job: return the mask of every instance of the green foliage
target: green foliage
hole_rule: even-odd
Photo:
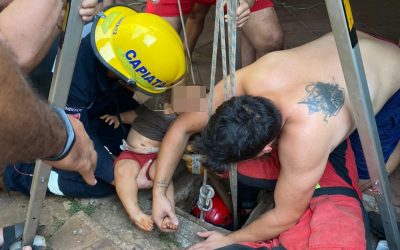
[[[87,206],[83,206],[82,209],[82,211],[88,215],[89,216],[90,216],[95,212],[96,208],[96,206],[92,204],[88,204]]]
[[[72,215],[80,211],[82,211],[89,216],[90,216],[95,212],[96,208],[96,206],[90,203],[86,205],[81,204],[80,202],[74,199],[73,198],[70,202],[69,207],[67,211],[70,214],[68,215]]]

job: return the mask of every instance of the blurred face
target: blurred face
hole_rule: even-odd
[[[205,86],[174,86],[169,94],[167,91],[164,95],[153,97],[149,96],[139,91],[135,91],[133,95],[133,99],[139,103],[144,105],[148,108],[152,110],[163,110],[167,114],[189,112],[206,112],[209,110],[207,108],[208,100],[206,97],[206,90]]]
[[[206,87],[204,86],[199,86],[193,85],[191,86],[177,86],[173,87],[172,92],[172,106],[175,112],[208,112],[207,108]]]

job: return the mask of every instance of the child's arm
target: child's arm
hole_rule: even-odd
[[[103,119],[109,125],[114,125],[114,129],[118,128],[120,125],[120,121],[124,124],[131,124],[136,119],[137,115],[137,114],[134,110],[130,110],[119,114],[120,118],[120,120],[119,121],[118,116],[114,115],[111,115],[107,114],[100,117],[100,119]]]
[[[120,113],[120,118],[122,122],[122,123],[127,124],[131,124],[136,119],[138,115],[137,114],[134,110],[129,110],[131,111],[125,111],[127,112]]]

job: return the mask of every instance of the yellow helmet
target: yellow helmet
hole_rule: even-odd
[[[91,43],[96,55],[104,65],[124,80],[129,87],[135,90],[139,90],[147,94],[159,94],[176,84],[182,81],[187,69],[184,50],[181,39],[173,27],[166,21],[160,17],[149,13],[139,13],[128,7],[120,5],[114,5],[104,9],[96,16],[92,28],[92,32]]]

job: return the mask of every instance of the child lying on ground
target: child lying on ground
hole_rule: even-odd
[[[164,111],[152,111],[143,106],[133,111],[121,113],[121,122],[126,123],[133,123],[126,141],[124,140],[121,146],[122,151],[118,158],[114,161],[114,170],[116,191],[131,221],[140,228],[146,231],[151,231],[153,228],[153,222],[151,216],[145,214],[139,207],[137,195],[138,191],[138,187],[145,187],[150,188],[155,176],[156,158],[161,141],[169,126],[176,119],[176,114],[168,106]],[[100,117],[107,123],[116,128],[121,124],[116,116],[106,115]],[[171,203],[174,204],[173,187],[172,182],[167,189],[167,196]],[[137,180],[138,174],[142,168],[147,168],[146,180]],[[176,229],[176,226],[170,221],[166,219],[163,222],[167,228]],[[135,113],[137,113],[137,118],[135,118]]]

